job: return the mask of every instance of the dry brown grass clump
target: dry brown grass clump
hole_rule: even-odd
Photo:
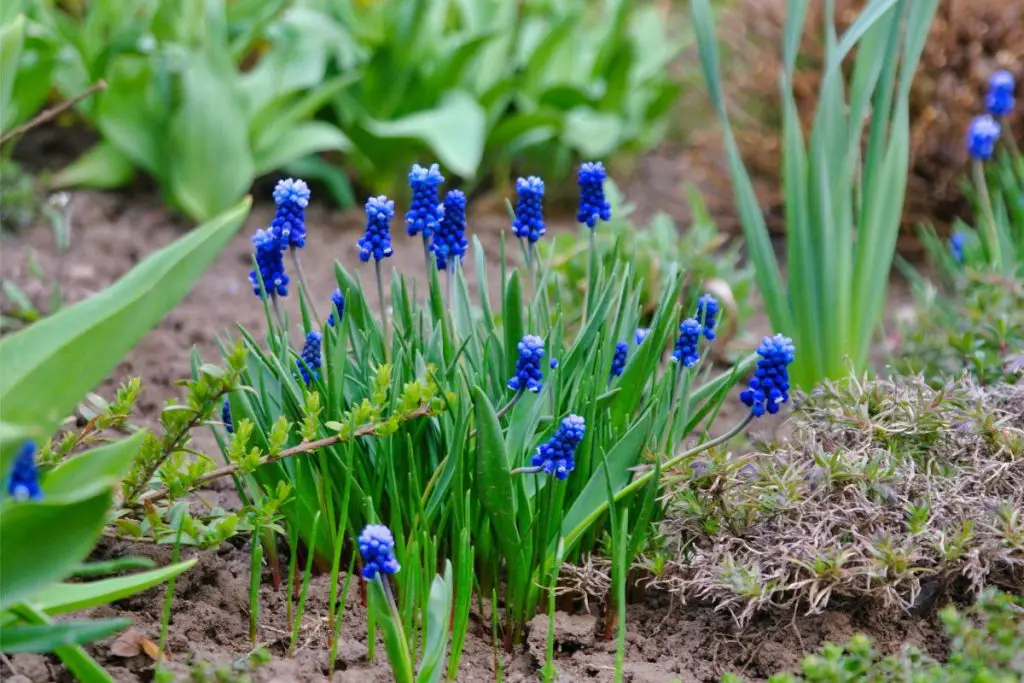
[[[964,134],[971,117],[983,112],[988,77],[996,68],[1010,69],[1020,83],[1024,76],[1024,3],[1014,0],[942,0],[931,29],[911,93],[912,158],[904,220],[907,229],[925,222],[943,224],[968,213],[959,185],[965,169]],[[780,119],[778,77],[781,71],[780,38],[784,25],[786,0],[743,0],[732,10],[720,37],[731,45],[731,73],[726,80],[732,84],[733,110],[736,115],[738,134],[751,172],[759,178],[758,188],[769,204],[776,228],[781,226],[782,206],[780,170]],[[804,33],[800,66],[795,83],[798,107],[808,124],[813,113],[823,64],[822,17],[824,2],[811,2]],[[836,13],[843,29],[853,21],[864,0],[837,0]],[[1011,123],[1018,139],[1024,143],[1024,106],[1018,106]]]

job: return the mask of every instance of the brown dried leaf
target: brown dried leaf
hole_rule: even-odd
[[[129,628],[123,632],[115,639],[110,648],[111,654],[118,657],[130,658],[139,655],[142,651],[142,641],[144,637],[136,628]]]

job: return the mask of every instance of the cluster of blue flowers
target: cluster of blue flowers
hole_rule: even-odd
[[[227,433],[230,434],[234,432],[233,426],[233,422],[230,407],[230,403],[229,398],[225,397],[222,404],[221,416],[222,420],[221,420]]]
[[[401,568],[394,554],[395,544],[393,536],[389,529],[383,525],[366,525],[356,541],[363,561],[362,576],[369,581],[381,574],[393,575],[397,573]]]
[[[311,195],[309,187],[303,180],[289,178],[278,181],[273,192],[273,198],[277,206],[275,216],[268,228],[257,231],[252,240],[255,250],[256,269],[249,274],[255,296],[262,296],[260,278],[266,292],[273,296],[288,296],[289,278],[285,271],[283,252],[289,248],[296,249],[304,247],[306,239],[305,211]]]
[[[305,384],[309,385],[313,378],[319,379],[319,369],[321,368],[322,356],[322,336],[320,332],[314,330],[308,332],[304,346],[301,353],[301,359],[296,361],[297,368]]]
[[[592,229],[596,227],[598,220],[611,221],[611,207],[604,194],[603,184],[607,177],[606,170],[601,162],[584,162],[578,172],[578,185],[580,189],[580,195],[577,216],[577,221]]]
[[[628,353],[628,343],[620,341],[616,344],[611,364],[610,375],[609,379],[616,377],[621,376],[626,364]]]
[[[27,441],[21,448],[16,457],[7,482],[7,494],[16,501],[40,500],[44,497],[39,481],[39,475],[35,460],[36,448],[35,444]]]
[[[335,289],[332,295],[332,311],[327,320],[327,324],[333,328],[339,320],[340,321],[344,314],[345,306],[345,301],[344,296],[340,289]],[[337,313],[338,319],[335,318],[335,311]]]
[[[989,90],[986,96],[986,107],[991,115],[997,117],[1006,117],[1013,111],[1015,103],[1015,81],[1013,75],[1008,70],[996,70],[989,79]]]
[[[410,187],[412,191],[410,208],[405,217],[407,231],[410,236],[422,235],[423,240],[427,242],[432,238],[439,225],[443,211],[438,199],[438,190],[445,180],[439,169],[439,165],[435,163],[428,168],[423,167],[418,164],[414,164],[408,176]]]
[[[750,407],[753,415],[757,418],[767,412],[773,414],[778,412],[781,405],[789,400],[789,392],[790,386],[788,368],[795,358],[795,347],[791,339],[780,334],[771,337],[764,337],[757,350],[761,357],[758,361],[754,377],[749,381],[747,389],[741,392],[740,399],[744,404]]]
[[[1001,126],[991,115],[985,114],[975,117],[972,121],[968,129],[966,144],[969,155],[974,159],[985,161],[991,159],[994,154],[995,146],[1001,132]]]
[[[716,337],[715,329],[717,322],[717,317],[719,310],[719,303],[711,294],[704,294],[698,299],[697,308],[697,319],[701,324],[703,328],[703,334],[708,341],[714,341]]]
[[[635,344],[638,346],[649,336],[650,332],[650,328],[637,328],[634,335]]]
[[[468,243],[465,236],[466,228],[466,208],[467,202],[465,194],[460,190],[451,190],[445,196],[440,223],[430,245],[430,250],[434,253],[438,270],[445,270],[451,262],[452,266],[463,258],[468,247]]]
[[[516,184],[517,202],[513,224],[513,231],[516,237],[526,240],[530,243],[536,243],[546,233],[546,228],[543,211],[543,200],[545,192],[544,181],[535,175],[527,178],[519,178]]]
[[[513,377],[508,382],[508,388],[516,392],[529,391],[539,393],[543,387],[541,366],[541,361],[545,353],[544,340],[537,336],[525,335],[517,345],[518,356]]]
[[[583,418],[573,413],[564,418],[552,438],[539,446],[536,453],[531,459],[531,465],[535,468],[555,477],[560,480],[565,480],[575,466],[574,456],[576,447],[581,443],[585,435],[585,422]]]
[[[950,236],[949,243],[950,256],[959,264],[964,264],[964,249],[966,242],[966,237],[963,232],[957,231]]]
[[[684,320],[679,327],[679,334],[672,355],[672,360],[677,363],[681,363],[685,367],[693,367],[699,360],[699,343],[702,332],[702,327],[696,318],[691,317]]]
[[[394,214],[394,202],[383,195],[377,197],[371,197],[365,204],[366,222],[365,235],[357,241],[360,251],[359,255],[362,262],[368,262],[371,258],[378,262],[393,255],[393,249],[391,243],[390,224]]]

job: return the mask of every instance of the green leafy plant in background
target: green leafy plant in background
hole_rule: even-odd
[[[690,0],[701,61],[711,100],[725,134],[725,146],[739,215],[765,307],[774,327],[792,336],[802,352],[793,370],[796,383],[808,390],[820,379],[845,376],[849,358],[857,371],[867,367],[869,347],[884,310],[889,275],[900,224],[908,170],[909,140],[908,92],[938,1],[870,0],[842,37],[835,34],[834,0],[824,3],[826,62],[809,137],[804,134],[792,89],[808,2],[803,0],[788,3],[783,42],[783,70],[780,86],[783,109],[782,176],[785,194],[787,236],[786,279],[782,276],[754,190],[729,123],[722,86],[710,0]],[[847,55],[856,48],[851,71],[844,67]]]
[[[896,683],[961,683],[967,681],[986,681],[992,683],[1015,683],[1024,677],[1024,662],[1019,655],[1024,649],[1024,599],[994,590],[988,590],[964,613],[952,606],[946,607],[940,614],[944,629],[952,644],[951,652],[944,662],[937,662],[915,647],[907,646],[898,654],[884,655],[876,650],[868,637],[857,633],[845,645],[825,644],[818,653],[804,658],[799,674],[781,673],[768,678],[770,683],[868,683],[873,681]],[[742,683],[741,677],[729,674],[722,678],[722,683]]]
[[[594,237],[598,256],[605,268],[610,270],[614,264],[632,265],[641,281],[641,323],[646,322],[655,311],[663,292],[670,287],[671,264],[676,263],[685,271],[681,296],[684,301],[695,300],[703,290],[716,295],[727,311],[723,343],[745,324],[752,312],[750,300],[753,284],[753,268],[748,264],[742,264],[739,242],[727,243],[727,237],[719,231],[712,219],[700,194],[691,186],[686,188],[692,214],[691,222],[683,231],[667,214],[659,213],[645,226],[637,226],[631,218],[635,207],[626,201],[614,183],[608,181],[608,196],[614,218]],[[581,318],[586,296],[586,259],[580,257],[588,250],[588,241],[570,232],[559,232],[538,245],[541,258],[550,270],[549,284],[552,296],[561,298],[562,309],[568,318]]]
[[[21,331],[0,340],[0,468],[5,486],[0,504],[0,652],[56,652],[77,679],[88,682],[114,680],[86,654],[80,645],[125,628],[127,620],[85,620],[54,622],[52,616],[111,602],[158,584],[186,570],[193,561],[126,576],[79,583],[66,582],[76,574],[88,576],[132,567],[130,562],[98,567],[79,564],[87,557],[111,512],[115,490],[150,436],[144,431],[68,458],[37,480],[32,443],[46,437],[76,406],[83,396],[115,367],[127,351],[183,297],[239,227],[248,211],[248,201],[146,259],[116,284],[89,299],[69,307]],[[123,395],[115,413],[123,413],[131,392]]]

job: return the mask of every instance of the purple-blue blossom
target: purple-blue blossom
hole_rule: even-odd
[[[381,574],[394,575],[402,569],[394,554],[395,546],[394,536],[385,525],[366,525],[356,541],[363,561],[362,576],[369,581]]]
[[[986,114],[975,117],[969,126],[966,141],[966,146],[969,154],[972,158],[983,161],[991,159],[994,153],[996,143],[1001,131],[1001,125],[990,115]]]
[[[697,313],[696,317],[703,327],[703,332],[705,337],[708,341],[712,341],[717,337],[714,330],[717,324],[717,317],[719,310],[719,304],[716,298],[709,294],[704,294],[698,299],[697,306]]]
[[[543,387],[541,361],[545,353],[544,340],[537,336],[525,335],[517,345],[518,355],[513,376],[508,382],[508,388],[517,392],[528,391],[539,393]]]
[[[544,182],[538,177],[531,176],[527,178],[519,178],[516,184],[517,202],[513,224],[513,231],[516,237],[527,240],[531,243],[535,243],[546,233],[546,228],[543,211],[543,200],[545,192]]]
[[[788,367],[795,359],[795,347],[791,339],[780,334],[763,338],[756,352],[762,357],[758,360],[754,377],[748,382],[748,388],[740,393],[740,400],[751,409],[753,416],[758,417],[767,412],[773,414],[778,412],[782,404],[788,401],[790,385]]]
[[[650,328],[636,328],[634,336],[635,344],[638,346],[649,336],[650,332]]]
[[[431,242],[430,249],[434,254],[438,270],[445,270],[450,264],[453,268],[456,263],[462,259],[468,247],[468,243],[465,236],[466,228],[466,195],[460,190],[451,190],[445,196],[443,207],[443,216]]]
[[[35,462],[36,446],[33,442],[26,442],[21,448],[15,458],[13,466],[8,478],[6,489],[8,495],[16,501],[40,500],[44,497],[39,481],[39,473]]]
[[[425,241],[429,241],[437,229],[443,212],[438,198],[438,190],[445,180],[436,163],[426,167],[414,164],[408,176],[411,191],[411,201],[410,208],[405,217],[407,231],[410,236],[422,235]]]
[[[672,360],[677,363],[681,363],[684,367],[691,367],[699,361],[699,342],[702,332],[702,327],[696,318],[691,317],[684,320],[679,327],[679,333],[672,356]]]
[[[234,432],[229,398],[225,397],[223,400],[221,414],[222,422],[226,432],[230,434]]]
[[[278,182],[273,192],[273,198],[277,206],[276,214],[269,227],[277,239],[281,249],[304,247],[306,238],[306,229],[304,211],[308,205],[310,197],[310,190],[307,184],[302,180],[288,178]]]
[[[1014,95],[1015,85],[1013,74],[1006,70],[996,70],[989,79],[989,90],[986,96],[986,107],[991,115],[997,117],[1004,117],[1012,113],[1015,103]]]
[[[340,321],[344,314],[345,304],[344,296],[340,289],[336,288],[332,295],[332,311],[327,320],[327,324],[332,327],[336,326],[336,322]],[[338,317],[335,317],[336,313]]]
[[[322,336],[320,332],[313,330],[308,333],[302,350],[300,359],[296,360],[296,364],[300,374],[305,384],[310,384],[313,378],[319,379],[319,371],[322,361]]]
[[[628,344],[625,342],[618,342],[615,347],[610,370],[610,378],[621,376],[626,364],[628,353]]]
[[[611,206],[605,197],[603,185],[608,176],[602,162],[585,162],[580,167],[577,180],[580,192],[577,221],[593,229],[597,226],[598,219],[606,222],[611,220]]]
[[[585,435],[585,422],[583,418],[573,413],[564,418],[552,438],[539,446],[536,453],[531,459],[532,466],[560,480],[565,480],[575,466],[574,454],[577,447],[582,441]]]
[[[365,205],[366,221],[366,228],[363,237],[358,240],[359,252],[361,262],[367,262],[372,259],[378,261],[393,255],[393,249],[391,244],[390,223],[394,215],[394,202],[382,195],[377,197],[371,197]]]
[[[289,278],[286,273],[280,243],[271,229],[262,229],[256,231],[252,239],[255,250],[256,269],[250,271],[249,277],[252,284],[254,295],[262,296],[260,281],[261,277],[266,292],[272,296],[288,296],[288,290]]]

